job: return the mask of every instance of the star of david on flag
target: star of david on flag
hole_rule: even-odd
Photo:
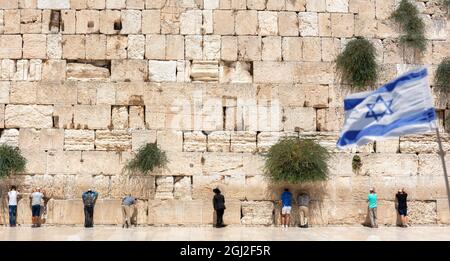
[[[375,91],[351,94],[344,99],[345,118],[345,122],[336,146],[341,149],[348,147],[363,145],[375,140],[382,140],[405,135],[428,132],[436,129],[436,115],[428,80],[428,73],[427,68],[421,68],[409,72],[393,80]]]

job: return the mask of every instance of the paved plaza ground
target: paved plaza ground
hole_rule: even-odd
[[[230,226],[220,229],[209,227],[184,227],[180,226],[164,227],[134,227],[129,229],[113,226],[98,226],[88,229],[79,226],[75,227],[67,226],[48,226],[39,228],[21,227],[12,228],[6,227],[0,227],[0,240],[17,241],[23,240],[78,241],[90,240],[127,241],[131,240],[148,241],[166,241],[170,240],[179,241],[278,241],[286,240],[293,241],[355,240],[362,241],[371,241],[422,240],[450,240],[450,226],[415,226],[407,228],[391,227],[381,227],[377,229],[373,229],[366,227],[346,227],[342,226],[312,227],[307,229],[295,228],[261,227],[252,227]]]

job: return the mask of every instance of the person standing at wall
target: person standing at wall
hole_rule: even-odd
[[[290,216],[292,207],[292,193],[288,191],[290,190],[287,188],[285,188],[284,191],[281,196],[281,201],[282,205],[281,212],[281,219],[282,227],[283,227],[287,228],[289,224],[290,220]]]
[[[377,195],[374,188],[371,188],[368,197],[367,202],[368,200],[368,209],[371,225],[372,228],[376,228],[378,227],[377,220]]]
[[[401,226],[405,228],[406,228],[408,223],[407,210],[407,197],[408,195],[404,189],[403,187],[402,189],[400,189],[396,195],[397,205],[398,205],[397,209],[401,219]]]
[[[17,204],[19,192],[17,191],[16,186],[11,186],[10,190],[8,193],[8,197],[9,217],[9,223],[11,227],[15,227],[16,226],[17,214]]]
[[[136,198],[132,197],[131,194],[128,194],[127,196],[123,198],[122,202],[122,206],[123,223],[122,228],[129,228],[130,225],[131,227],[131,219],[135,210]]]
[[[40,188],[37,188],[30,196],[31,200],[32,218],[32,227],[40,227],[41,225],[40,214],[41,216],[41,206],[44,196],[44,194],[42,193]]]
[[[82,194],[82,198],[84,206],[85,222],[84,226],[87,228],[89,227],[93,227],[93,226],[94,206],[98,197],[98,193],[92,189],[88,189],[88,191],[87,191]]]
[[[225,199],[221,192],[218,188],[216,188],[212,190],[215,194],[213,198],[213,206],[216,213],[216,227],[218,228],[225,227],[225,225],[223,223],[223,217],[225,209],[226,209],[225,204]]]
[[[299,209],[300,223],[300,227],[305,228],[309,227],[308,226],[308,222],[309,208],[310,198],[308,194],[306,193],[300,193],[297,200],[298,205]]]

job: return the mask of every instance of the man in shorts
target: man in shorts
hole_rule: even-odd
[[[37,188],[30,196],[31,200],[32,216],[32,226],[33,228],[38,227],[40,227],[41,206],[44,196],[45,195],[41,192],[40,188]]]
[[[281,219],[282,227],[283,227],[287,228],[289,224],[291,211],[292,207],[292,195],[288,188],[285,188],[284,191],[281,196],[282,209],[281,210]]]

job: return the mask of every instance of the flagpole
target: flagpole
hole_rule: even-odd
[[[444,156],[445,156],[439,132],[438,127],[436,127],[437,140],[439,147],[439,154],[441,159],[442,167],[443,165],[444,176],[447,194],[448,198],[449,210],[450,212],[450,195],[449,180]]]

